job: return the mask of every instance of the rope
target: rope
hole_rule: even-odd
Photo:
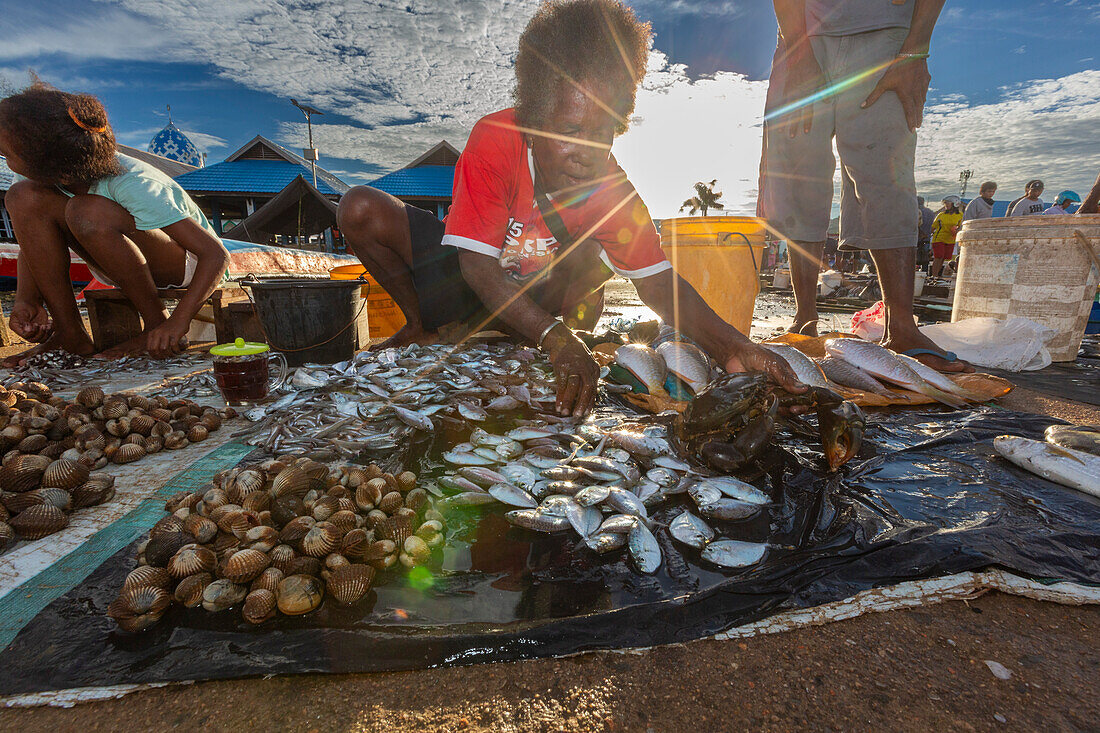
[[[277,351],[288,353],[296,353],[311,350],[328,344],[340,336],[349,328],[357,322],[368,302],[366,297],[361,298],[361,303],[358,310],[351,320],[332,336],[318,343],[299,348],[282,348],[274,344],[263,323],[263,319],[259,315],[250,289],[246,290],[253,312],[268,345]],[[246,285],[250,279],[254,283],[261,282],[252,273],[241,281],[240,285]],[[367,284],[369,294],[370,285],[360,274],[358,281]]]

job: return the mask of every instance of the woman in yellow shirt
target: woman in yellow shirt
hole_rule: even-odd
[[[962,221],[961,199],[953,194],[942,199],[943,207],[937,214],[933,222],[931,241],[932,245],[933,261],[930,272],[931,277],[940,277],[944,261],[953,258],[956,236]]]

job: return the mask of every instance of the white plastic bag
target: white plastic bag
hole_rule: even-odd
[[[1055,335],[1053,330],[1029,319],[1018,317],[1003,320],[991,317],[975,317],[951,323],[941,323],[920,327],[921,331],[945,351],[953,351],[959,358],[977,366],[1016,372],[1042,369],[1050,364],[1052,360],[1046,346]]]
[[[851,321],[850,331],[868,341],[877,342],[881,340],[885,332],[886,318],[886,308],[884,302],[880,300],[870,307],[853,314]]]

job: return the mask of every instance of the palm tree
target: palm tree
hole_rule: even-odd
[[[721,197],[723,192],[713,190],[718,180],[714,179],[708,183],[698,182],[694,184],[695,195],[684,201],[679,210],[690,209],[689,216],[700,210],[703,217],[707,216],[708,209],[722,207]]]

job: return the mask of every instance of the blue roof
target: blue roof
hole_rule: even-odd
[[[190,138],[169,121],[167,125],[149,142],[148,152],[179,162],[200,168],[203,164],[202,155]]]
[[[371,181],[368,185],[399,197],[426,197],[449,198],[452,194],[455,166],[424,165],[411,168],[404,168]]]
[[[312,174],[309,166],[281,160],[260,160],[246,159],[219,163],[180,175],[174,179],[184,190],[191,192],[228,192],[277,194],[299,175],[312,182]],[[342,195],[350,188],[337,178],[318,169],[317,189],[324,195]]]

